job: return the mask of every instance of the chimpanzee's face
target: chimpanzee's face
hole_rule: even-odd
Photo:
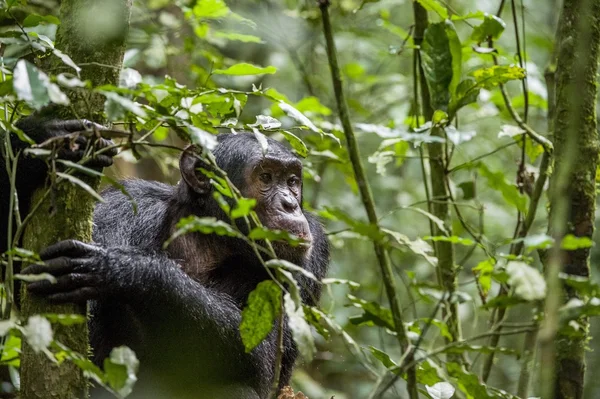
[[[284,230],[299,237],[310,245],[312,238],[307,220],[302,209],[302,164],[297,158],[293,157],[270,156],[267,152],[267,155],[258,160],[252,165],[248,165],[245,172],[247,184],[244,195],[257,200],[256,211],[262,223],[270,229]],[[299,248],[308,248],[309,245],[303,245]]]

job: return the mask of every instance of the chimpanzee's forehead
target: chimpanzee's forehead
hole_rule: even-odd
[[[245,163],[256,163],[263,159],[277,160],[292,164],[301,164],[298,158],[288,149],[282,144],[275,140],[268,137],[266,138],[268,146],[265,154],[263,154],[263,150],[255,135],[251,133],[239,133],[237,134],[224,134],[218,136],[219,144],[214,152],[218,157],[217,153],[228,153],[229,157]]]

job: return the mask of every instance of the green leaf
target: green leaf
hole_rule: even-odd
[[[304,315],[302,304],[294,301],[289,293],[284,294],[284,306],[286,314],[288,317],[288,325],[292,333],[293,338],[304,360],[309,361],[312,359],[316,350],[313,337],[309,326]]]
[[[500,192],[507,203],[516,207],[520,212],[527,213],[527,197],[520,193],[516,186],[507,182],[502,171],[494,172],[490,171],[485,164],[481,163],[479,166],[479,172],[487,181],[489,187]]]
[[[178,228],[169,239],[164,243],[163,248],[165,248],[175,239],[182,235],[194,232],[198,232],[204,234],[216,234],[220,236],[241,237],[241,234],[230,225],[213,217],[199,217],[194,215],[180,219],[176,226]]]
[[[571,234],[567,234],[563,239],[561,243],[561,249],[568,250],[574,250],[588,248],[594,246],[594,242],[590,238],[585,236],[577,237]]]
[[[12,82],[14,91],[18,99],[25,101],[34,108],[38,110],[51,102],[64,105],[68,105],[69,101],[67,97],[56,84],[50,82],[48,76],[37,68],[32,64],[24,60],[19,60],[14,69],[14,73]]]
[[[474,245],[475,243],[473,240],[456,236],[426,236],[422,238],[425,240],[430,240],[436,242],[440,241],[443,242],[449,242],[454,244],[458,244],[468,246]]]
[[[232,41],[239,41],[245,43],[263,43],[261,38],[253,35],[249,35],[231,32],[216,31],[214,34],[215,37],[223,38]]]
[[[385,367],[389,369],[394,367],[397,365],[396,364],[391,358],[388,354],[372,346],[369,346],[369,348],[374,357],[382,363]]]
[[[390,236],[396,242],[401,245],[405,247],[414,253],[423,257],[433,266],[437,265],[437,258],[429,254],[433,254],[433,248],[426,242],[419,238],[415,240],[411,240],[405,235],[401,233],[388,229],[383,228],[382,231]]]
[[[525,70],[515,65],[503,66],[499,65],[480,69],[473,71],[472,75],[476,80],[478,86],[489,90],[499,85],[512,80],[522,80],[525,76]]]
[[[9,334],[3,346],[0,360],[0,364],[7,365],[18,368],[20,365],[21,343],[21,338],[12,334]],[[0,336],[1,335],[6,335],[1,333],[5,332],[8,333],[7,326],[10,330],[15,323],[9,320],[0,321]]]
[[[31,274],[18,274],[18,273],[14,275],[14,279],[27,282],[48,281],[53,284],[57,282],[57,278],[53,275],[49,273]]]
[[[7,255],[17,256],[23,260],[27,260],[30,262],[34,263],[37,261],[41,261],[41,259],[37,253],[33,251],[26,249],[18,247],[14,247],[5,253]]]
[[[493,15],[487,15],[481,24],[474,27],[472,32],[470,38],[477,43],[481,43],[486,41],[489,39],[496,40],[500,37],[504,30],[506,26],[505,22],[497,16]]]
[[[466,182],[459,183],[458,186],[462,191],[463,193],[463,200],[469,200],[474,199],[476,195],[475,186],[474,182],[472,181],[464,181]]]
[[[23,27],[28,27],[26,28],[37,26],[43,23],[47,23],[56,25],[60,25],[60,21],[57,17],[50,15],[45,16],[41,16],[36,14],[29,14],[22,22]]]
[[[231,11],[227,6],[224,0],[198,0],[192,11],[195,17],[199,19],[218,19],[227,16]]]
[[[426,386],[427,392],[432,399],[451,399],[455,392],[455,388],[451,384],[447,382],[439,382],[431,386]]]
[[[137,378],[136,374],[139,366],[139,362],[134,352],[129,348],[125,346],[121,346],[112,349],[110,356],[104,360],[104,378],[110,387],[122,397],[128,396],[132,391]]]
[[[248,124],[247,126],[253,128],[259,128],[265,130],[271,130],[280,128],[282,124],[279,120],[270,116],[264,115],[256,115],[256,122],[252,124]]]
[[[313,96],[309,96],[304,98],[294,105],[297,110],[302,113],[308,113],[317,114],[325,116],[328,116],[332,114],[331,109],[326,106],[322,104],[318,98]]]
[[[305,143],[298,137],[292,133],[288,131],[282,130],[281,132],[294,150],[297,154],[303,158],[306,158],[308,155],[308,149]]]
[[[311,130],[317,133],[321,133],[322,131],[314,125],[315,124],[303,114],[295,108],[286,102],[280,101],[278,104],[282,111],[286,113],[290,117],[295,120],[303,126],[307,127]]]
[[[317,282],[319,281],[313,273],[306,269],[288,261],[281,259],[271,259],[265,263],[266,267],[277,269],[283,269],[289,271],[293,273],[297,273],[301,274],[310,279]]]
[[[109,120],[115,120],[122,119],[126,115],[124,111],[128,111],[137,116],[142,118],[146,118],[147,114],[142,105],[118,94],[114,92],[100,90],[100,94],[101,92],[107,99],[105,103],[105,110]]]
[[[447,21],[429,25],[425,33],[424,40],[421,46],[421,51],[423,62],[423,70],[430,91],[431,103],[432,107],[437,110],[447,111],[452,92],[455,92],[461,75],[461,47],[459,39],[451,22]]]
[[[435,12],[436,13],[444,20],[448,18],[448,13],[445,6],[437,0],[415,0],[424,7],[426,10]]]
[[[445,22],[445,29],[448,39],[450,51],[452,58],[452,79],[449,88],[451,97],[455,96],[458,84],[461,80],[462,72],[462,46],[454,25],[451,21],[447,20]]]
[[[360,288],[361,285],[357,282],[351,280],[334,278],[325,278],[321,280],[321,284],[326,285],[337,284],[348,285],[351,289],[355,289]]]
[[[267,239],[271,241],[284,241],[293,246],[298,246],[305,241],[287,231],[283,230],[269,229],[263,226],[253,228],[248,235],[248,238],[255,240],[263,240]]]
[[[489,258],[479,263],[476,267],[475,266],[472,270],[477,276],[479,284],[482,290],[482,294],[487,297],[487,294],[491,288],[492,280],[492,275],[496,262],[493,258]]]
[[[231,212],[231,218],[235,219],[249,215],[256,205],[256,200],[249,198],[240,198],[237,202],[235,208]]]
[[[452,101],[450,113],[454,115],[458,110],[467,105],[476,102],[481,88],[477,83],[475,79],[469,77],[459,83],[456,89],[455,95],[452,97]]]
[[[480,375],[466,371],[463,366],[449,361],[446,365],[447,371],[452,378],[455,379],[457,387],[464,393],[467,399],[518,399],[517,397],[500,390],[488,386],[481,382]]]
[[[240,326],[240,333],[247,354],[263,341],[272,329],[274,322],[281,314],[281,289],[273,280],[267,280],[258,284],[254,290],[250,293],[246,307],[242,310],[242,320]]]
[[[261,67],[246,63],[240,63],[232,66],[226,69],[217,69],[213,71],[213,74],[228,75],[240,76],[251,75],[270,74],[274,74],[278,69],[272,66],[265,67]]]
[[[43,314],[43,316],[47,318],[51,323],[57,323],[66,326],[68,326],[87,323],[87,318],[83,315],[75,314]]]
[[[352,295],[348,295],[348,297],[354,306],[361,309],[365,312],[359,316],[355,316],[350,318],[351,323],[357,325],[368,324],[372,324],[395,331],[395,327],[391,311],[375,302],[372,302],[361,299]]]
[[[90,186],[86,183],[74,176],[60,172],[56,172],[56,175],[83,189],[85,191],[98,201],[101,202],[105,202],[103,198]]]

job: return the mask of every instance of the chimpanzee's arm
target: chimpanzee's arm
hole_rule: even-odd
[[[276,333],[272,335],[249,354],[245,354],[239,331],[241,311],[227,295],[205,287],[188,276],[176,262],[161,253],[153,253],[133,247],[116,247],[104,248],[71,240],[61,242],[48,248],[40,254],[46,265],[30,265],[22,274],[49,273],[57,277],[57,283],[51,284],[47,280],[28,284],[28,290],[34,294],[46,297],[50,302],[82,302],[88,300],[97,300],[101,302],[106,299],[131,306],[144,327],[143,332],[152,344],[162,349],[168,333],[168,341],[186,349],[179,356],[201,357],[206,355],[206,348],[229,359],[230,368],[245,376],[261,398],[267,396],[273,376],[273,367],[277,349],[275,342]]]

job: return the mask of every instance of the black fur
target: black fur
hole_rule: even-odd
[[[106,202],[97,205],[94,216],[93,245],[70,241],[58,243],[41,254],[47,266],[29,266],[27,273],[50,272],[58,276],[58,283],[36,282],[28,286],[32,292],[58,302],[91,299],[90,337],[94,362],[99,366],[114,346],[126,345],[135,350],[141,362],[138,383],[131,398],[266,398],[272,383],[276,351],[276,331],[249,354],[245,354],[239,333],[241,309],[257,283],[269,277],[248,246],[241,241],[209,235],[189,234],[173,242],[166,252],[161,245],[174,232],[174,225],[182,216],[195,215],[224,217],[211,195],[198,196],[182,181],[175,187],[160,183],[140,180],[124,181],[127,190],[137,203],[139,213],[135,214],[129,199],[119,191],[110,188],[102,194]],[[244,193],[248,166],[264,158],[253,134],[219,136],[219,145],[214,152],[218,164]],[[294,251],[284,252],[283,256],[298,263],[321,279],[326,272],[329,256],[328,244],[321,225],[312,214],[304,212],[312,237],[311,249],[302,256]],[[288,384],[297,353],[287,326],[284,335],[285,348],[280,385]],[[18,185],[22,211],[26,213],[28,195],[43,182],[46,170],[37,162],[35,179],[30,175],[26,185]],[[295,276],[301,285],[303,301],[313,305],[320,297],[320,285],[302,276]],[[2,202],[0,234],[6,235],[7,175],[3,164],[0,168],[0,198]],[[268,157],[285,162],[296,162],[294,156],[278,142],[269,139]],[[48,138],[48,129],[39,124],[28,133],[38,142]],[[6,250],[5,237],[0,237],[2,251]],[[23,168],[35,161],[26,159]]]

